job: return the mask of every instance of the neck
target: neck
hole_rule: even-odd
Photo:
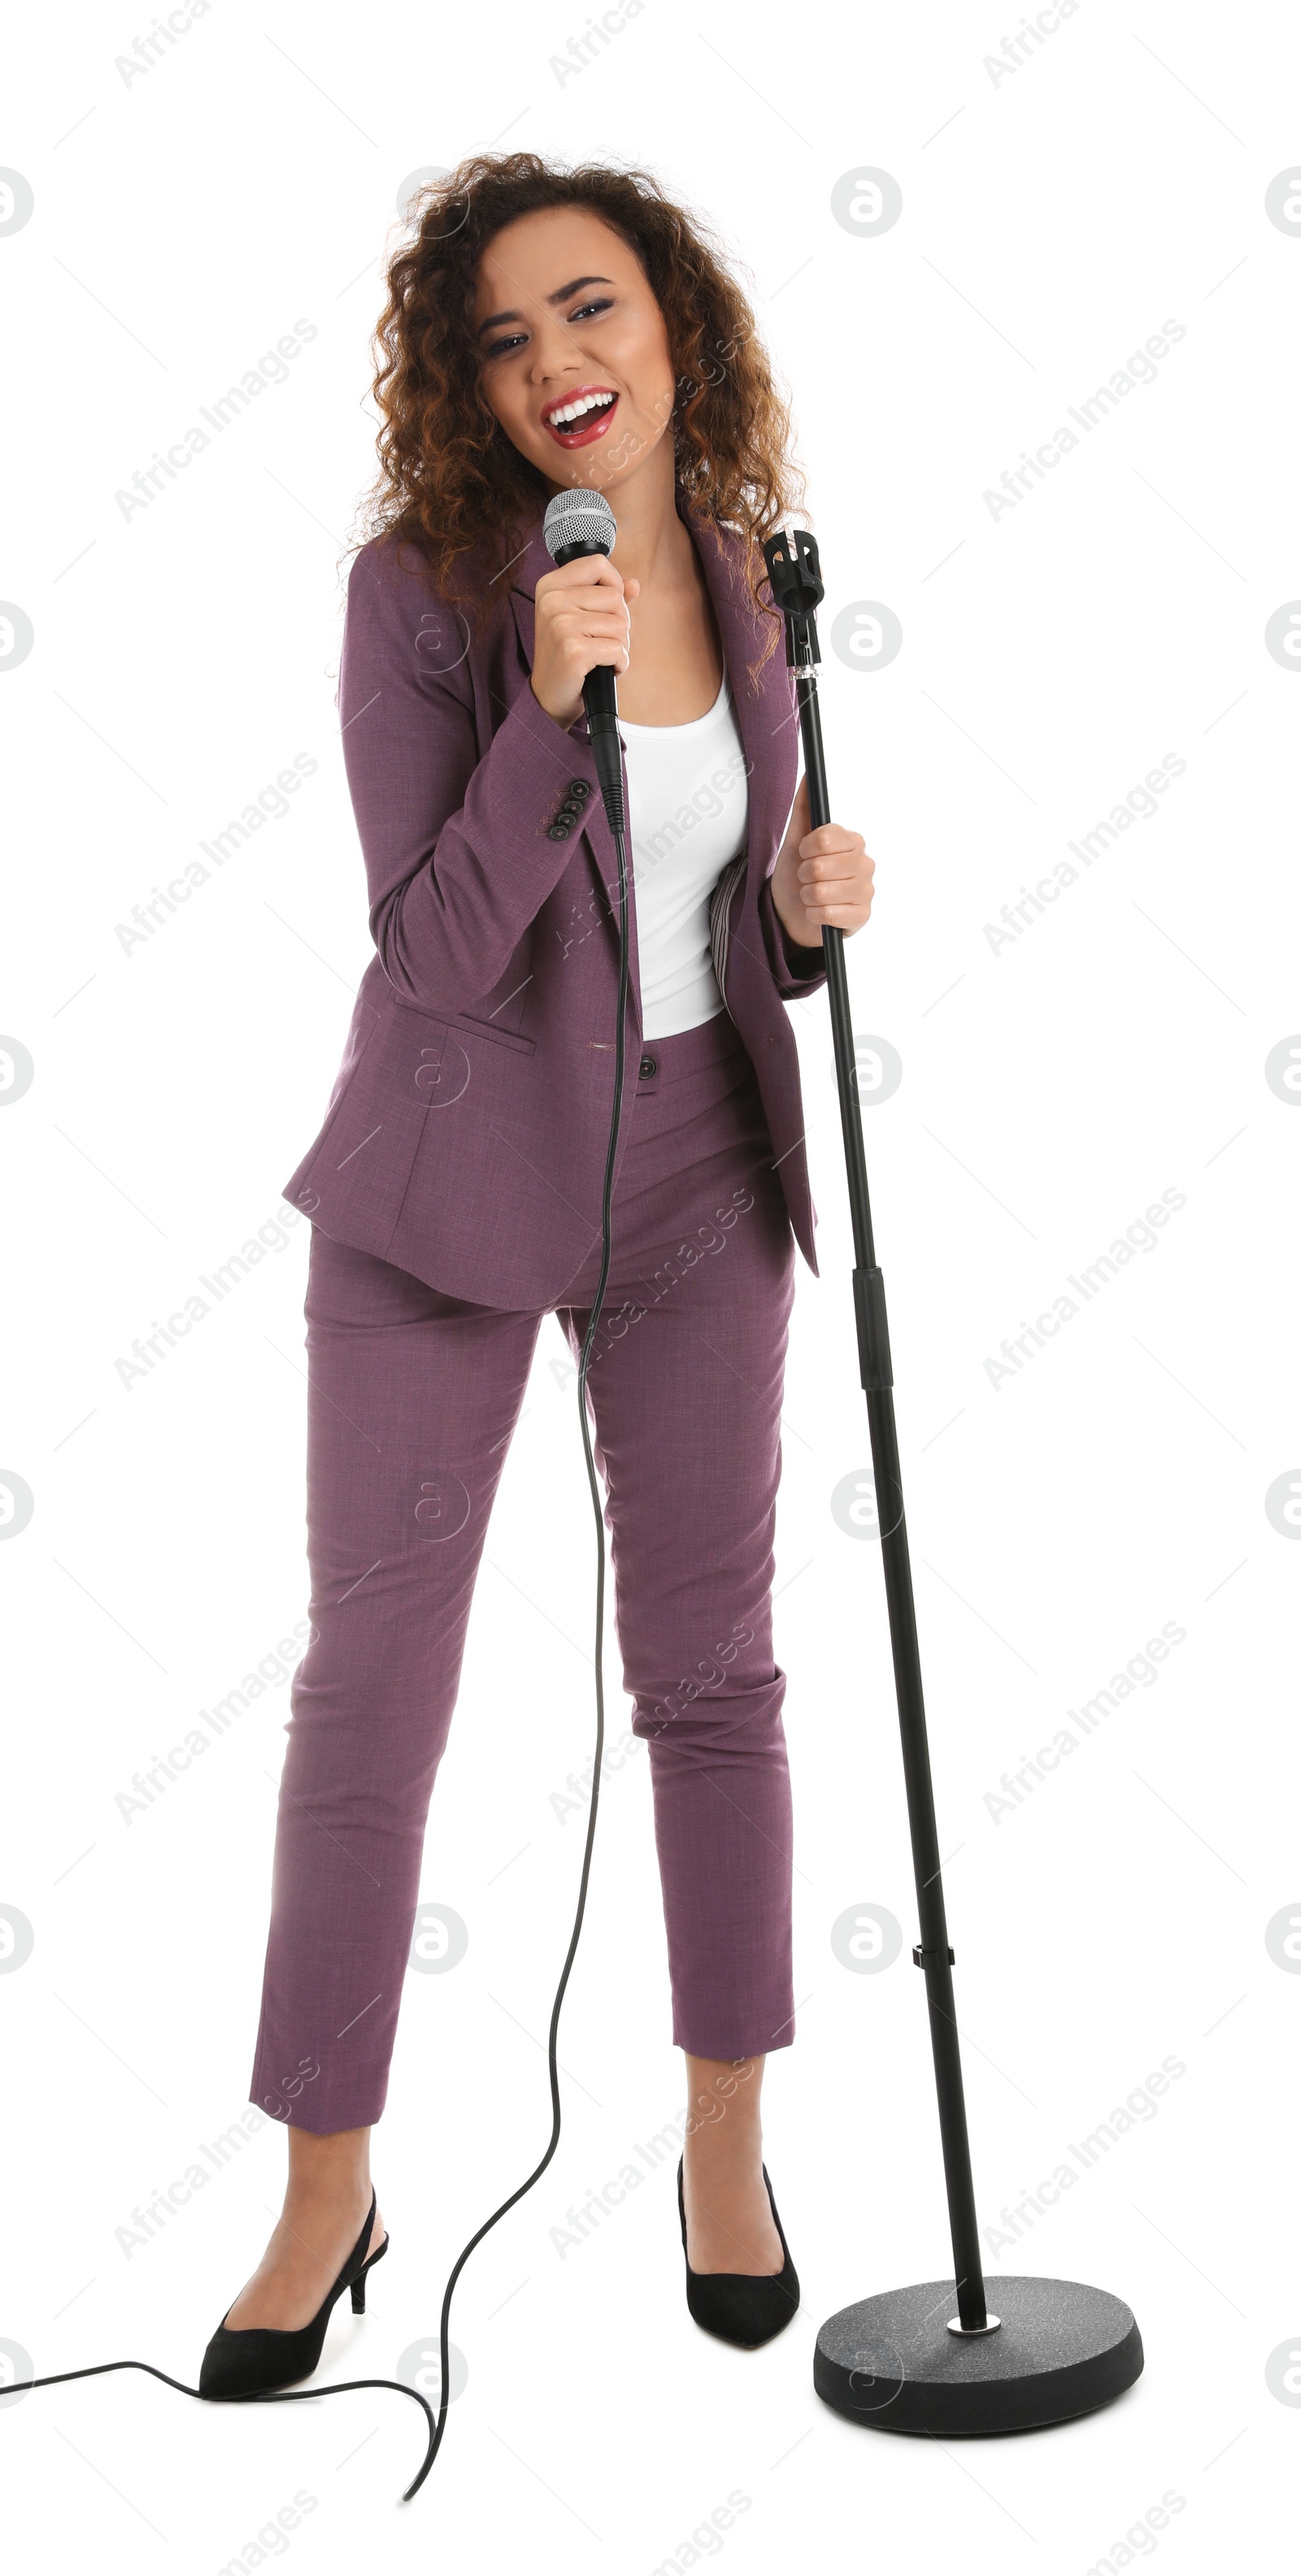
[[[618,533],[611,560],[624,579],[638,579],[644,592],[681,579],[682,569],[692,554],[692,539],[676,507],[673,444],[670,435],[661,436],[638,468],[618,482],[611,497]]]

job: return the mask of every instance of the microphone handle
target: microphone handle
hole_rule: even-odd
[[[600,664],[586,676],[582,693],[594,761],[608,823],[613,834],[624,829],[621,753],[618,731],[616,681],[612,667]]]
[[[611,834],[622,832],[625,828],[620,747],[617,728],[617,704],[615,674],[609,666],[598,666],[585,677],[582,694],[597,777]],[[557,547],[552,558],[559,568],[584,555],[607,551],[584,540]]]

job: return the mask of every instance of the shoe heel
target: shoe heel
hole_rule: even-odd
[[[366,2309],[366,2277],[364,2271],[351,2286],[351,2306],[354,2315],[363,2315]]]

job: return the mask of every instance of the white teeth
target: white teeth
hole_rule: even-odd
[[[608,393],[602,393],[585,396],[552,412],[549,416],[550,426],[563,427],[580,418],[591,409],[609,403],[614,397]]]

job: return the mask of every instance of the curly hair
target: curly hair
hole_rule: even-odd
[[[791,457],[791,416],[757,335],[754,316],[718,245],[697,216],[666,198],[648,170],[593,163],[568,168],[522,152],[473,155],[413,198],[409,216],[416,230],[388,262],[388,300],[373,337],[380,474],[362,503],[360,542],[385,536],[412,544],[449,600],[480,615],[494,603],[485,578],[513,558],[520,532],[550,497],[543,475],[516,449],[483,396],[473,322],[477,263],[487,244],[508,224],[543,208],[578,207],[597,215],[635,251],[664,318],[675,379],[673,434],[676,483],[687,505],[711,524],[749,537],[750,595],[771,626],[758,668],[777,644],[782,619],[762,590],[768,578],[759,547],[804,495],[804,473]]]

